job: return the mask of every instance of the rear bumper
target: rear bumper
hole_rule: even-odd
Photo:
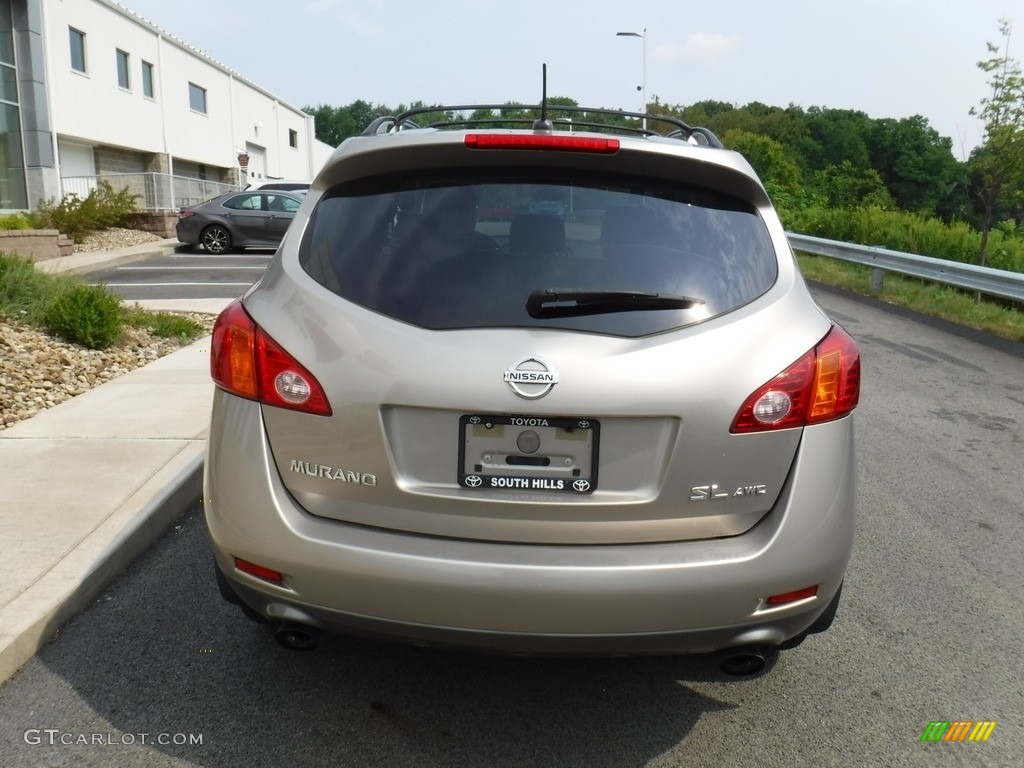
[[[183,223],[184,220],[179,220],[175,229],[177,240],[182,243],[189,244],[195,244],[198,242],[199,234],[198,228],[188,223]]]
[[[852,421],[847,419],[806,429],[791,476],[773,511],[744,535],[724,539],[671,543],[594,546],[499,544],[414,535],[327,520],[309,515],[291,499],[275,469],[264,434],[259,405],[217,392],[205,476],[206,519],[218,566],[245,604],[270,619],[303,623],[333,631],[364,633],[417,642],[518,652],[619,653],[703,652],[751,644],[776,645],[803,632],[824,612],[841,585],[853,541],[855,480]],[[235,556],[285,573],[285,586],[272,584],[234,569]],[[817,596],[782,607],[766,607],[765,597],[810,586],[819,585]]]
[[[813,620],[824,613],[831,599],[838,599],[839,593],[815,603],[814,613],[806,611],[778,618],[771,622],[752,625],[713,627],[679,631],[615,634],[567,634],[488,631],[440,625],[413,624],[342,612],[322,607],[280,601],[247,584],[225,576],[228,586],[235,594],[231,602],[243,603],[270,621],[299,624],[332,632],[427,647],[435,647],[525,655],[659,655],[708,652],[751,646],[776,646],[808,629]]]

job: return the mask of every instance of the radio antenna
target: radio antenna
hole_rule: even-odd
[[[541,121],[547,121],[547,72],[546,63],[542,63],[542,106]]]
[[[554,130],[553,123],[547,119],[547,72],[546,63],[542,63],[542,88],[541,115],[540,119],[534,122],[533,127],[534,131],[546,131],[550,132]]]

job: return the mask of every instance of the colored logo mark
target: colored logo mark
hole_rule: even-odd
[[[925,729],[920,738],[921,742],[964,742],[979,742],[988,740],[997,724],[997,721],[931,721]]]

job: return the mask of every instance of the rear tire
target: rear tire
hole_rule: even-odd
[[[219,255],[230,251],[232,246],[232,239],[229,231],[224,227],[220,225],[210,225],[204,229],[201,234],[200,241],[204,248],[209,253]]]

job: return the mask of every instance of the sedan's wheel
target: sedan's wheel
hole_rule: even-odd
[[[204,229],[201,236],[201,243],[206,251],[213,254],[221,254],[230,251],[231,247],[231,236],[227,229],[219,225],[212,225]]]

